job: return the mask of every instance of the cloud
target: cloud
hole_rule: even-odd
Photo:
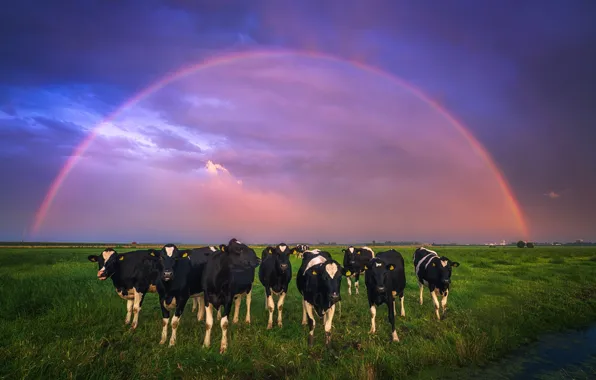
[[[544,194],[544,196],[546,196],[551,199],[555,199],[560,197],[562,195],[554,191],[550,191],[550,192]]]

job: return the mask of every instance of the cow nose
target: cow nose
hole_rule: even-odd
[[[334,299],[334,300],[339,298],[340,297],[339,294],[340,293],[334,292],[331,294],[331,298]]]
[[[164,271],[163,274],[163,276],[166,281],[170,279],[171,279],[172,275],[173,277],[173,272],[171,271]]]
[[[353,260],[349,262],[351,263],[349,264],[355,264],[355,261]]]
[[[281,267],[282,271],[285,271],[288,267],[288,265],[286,264],[280,264],[280,269]]]
[[[380,292],[385,292],[385,287],[383,286],[377,286],[377,291]]]
[[[101,271],[98,271],[97,276],[99,280],[105,280],[105,275],[103,270],[99,270]]]
[[[445,284],[450,284],[450,279],[444,279],[443,282]]]

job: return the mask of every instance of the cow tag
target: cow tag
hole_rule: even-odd
[[[182,254],[183,259],[184,258],[188,257],[188,255],[186,252]]]
[[[393,271],[395,267],[392,265],[390,265],[389,268],[390,271]]]
[[[351,271],[347,270],[349,271],[346,271],[346,276],[350,276],[351,275]]]
[[[317,272],[313,270],[312,273],[312,275],[317,275]]]

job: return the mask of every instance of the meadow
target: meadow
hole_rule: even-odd
[[[266,330],[267,318],[263,288],[256,277],[251,310],[252,324],[244,324],[245,302],[241,304],[240,323],[230,326],[228,353],[219,355],[220,327],[215,323],[210,349],[203,349],[204,322],[198,322],[189,302],[181,320],[176,347],[160,346],[161,314],[156,293],[147,295],[136,332],[124,325],[125,302],[117,296],[110,281],[101,282],[96,279],[97,265],[87,261],[87,255],[101,253],[101,248],[0,248],[0,378],[26,378],[143,379],[147,378],[308,379],[442,378],[455,373],[465,378],[465,371],[491,362],[546,333],[590,325],[596,322],[596,247],[537,247],[533,249],[510,247],[438,247],[432,248],[462,265],[454,269],[446,319],[437,322],[428,290],[424,295],[424,305],[418,305],[418,289],[411,260],[414,247],[396,247],[406,259],[405,318],[397,317],[396,325],[400,342],[391,344],[386,305],[377,309],[377,335],[369,336],[370,316],[363,276],[359,295],[348,296],[346,280],[342,280],[342,312],[335,315],[331,347],[325,348],[322,321],[318,322],[313,347],[307,347],[307,327],[301,325],[302,312],[301,301],[293,278],[284,308],[284,327]],[[327,247],[341,263],[341,247]],[[300,261],[292,258],[294,279]],[[376,253],[388,247],[375,247]],[[262,248],[254,247],[260,257]]]

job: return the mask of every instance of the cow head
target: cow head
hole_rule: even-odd
[[[344,266],[349,267],[355,266],[357,262],[356,260],[357,256],[361,253],[360,249],[356,249],[355,247],[351,246],[346,249],[341,249],[344,254]]]
[[[267,246],[262,252],[262,254],[261,259],[263,260],[268,256],[273,254],[273,251],[275,248],[271,246]]]
[[[113,275],[117,270],[120,261],[124,260],[124,255],[118,254],[113,248],[108,248],[103,251],[101,255],[89,255],[88,258],[89,261],[98,263],[98,269],[97,278],[100,280],[105,280]]]
[[[160,251],[150,250],[150,254],[155,256],[159,258],[160,264],[160,276],[163,281],[167,282],[172,281],[175,277],[175,267],[178,260],[188,260],[188,250],[179,250],[177,246],[173,244],[165,244]]]
[[[365,268],[367,271],[367,276],[370,280],[371,285],[374,286],[374,291],[378,294],[385,294],[386,290],[386,284],[385,280],[390,271],[395,270],[395,265],[386,263],[378,258],[373,258],[366,264]]]
[[[285,243],[281,243],[275,248],[274,253],[276,262],[275,265],[277,271],[283,273],[290,268],[291,271],[290,257],[291,251],[289,247]]]
[[[325,306],[326,308],[330,307],[341,300],[340,289],[343,269],[337,261],[333,260],[328,260],[323,263],[313,267],[306,272],[306,275],[310,277],[315,276],[319,291],[322,293],[324,299],[326,299]]]
[[[256,254],[254,250],[243,243],[234,238],[229,241],[228,245],[221,244],[220,249],[224,252],[231,256],[238,265],[244,267],[248,267],[255,268],[260,265],[261,260]]]
[[[451,282],[452,268],[461,265],[457,262],[454,262],[442,255],[440,258],[432,260],[427,271],[431,272],[435,272],[435,275],[438,280],[438,286],[443,293],[448,290]]]

